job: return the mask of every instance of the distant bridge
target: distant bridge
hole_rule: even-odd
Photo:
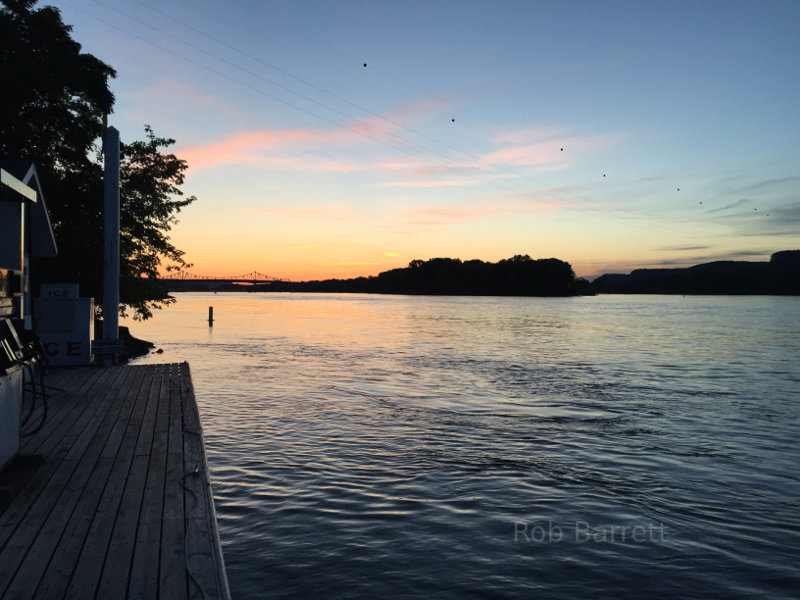
[[[199,275],[183,271],[179,271],[159,278],[162,281],[193,281],[213,283],[248,283],[252,284],[269,282],[288,281],[287,279],[274,277],[257,271],[253,271],[242,275],[226,276],[215,276]]]

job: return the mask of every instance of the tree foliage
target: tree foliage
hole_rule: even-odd
[[[151,309],[173,301],[155,282],[163,263],[166,271],[190,267],[184,260],[184,253],[172,244],[167,234],[177,221],[176,214],[197,199],[193,196],[184,198],[180,187],[184,182],[187,163],[172,154],[165,154],[160,150],[174,144],[175,140],[157,137],[149,126],[145,126],[146,140],[121,145],[121,172],[120,176],[121,220],[120,252],[121,296],[137,315],[143,318],[151,316]]]
[[[0,7],[0,69],[7,83],[0,95],[0,156],[29,159],[36,164],[44,188],[59,249],[59,259],[40,266],[41,276],[55,282],[78,281],[83,295],[92,296],[101,303],[103,254],[102,236],[103,172],[99,150],[104,103],[109,111],[113,105],[113,96],[106,90],[107,81],[116,75],[114,69],[90,54],[82,53],[80,44],[71,38],[71,28],[62,22],[59,11],[52,7],[34,8],[35,0],[2,0]],[[162,150],[175,143],[172,139],[159,137],[145,124],[145,140],[121,144],[120,191],[120,295],[122,315],[130,308],[135,318],[148,318],[154,310],[174,300],[153,283],[160,269],[185,268],[184,253],[171,243],[168,234],[176,221],[176,214],[196,198],[183,196],[181,189],[188,163]]]
[[[86,169],[92,161],[92,149],[102,132],[102,103],[107,80],[116,76],[114,69],[93,56],[81,52],[81,45],[70,37],[71,28],[62,22],[58,9],[48,6],[34,10],[35,0],[2,0],[0,11],[0,68],[4,81],[0,102],[2,116],[0,142],[0,156],[29,158],[35,162],[43,179],[58,178],[67,173]]]
[[[412,260],[406,268],[398,268],[383,272],[373,277],[362,277],[344,280],[328,280],[297,283],[287,282],[272,282],[256,288],[267,291],[296,291],[450,295],[554,296],[571,296],[591,293],[585,280],[576,278],[570,264],[556,258],[534,259],[527,255],[517,255],[509,259],[504,259],[494,263],[477,260],[464,261],[451,258],[435,258],[425,261],[418,259]]]

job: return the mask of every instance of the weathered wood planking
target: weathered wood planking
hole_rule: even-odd
[[[80,368],[57,370],[46,382],[65,391],[51,391],[48,419],[42,430],[23,442],[22,453],[42,455],[44,462],[15,487],[17,496],[0,506],[0,598],[230,598],[219,541],[200,421],[188,367],[184,364],[123,366],[108,369]],[[11,471],[0,475],[0,487],[11,478],[24,476]]]
[[[187,569],[189,573],[190,587],[195,593],[191,597],[203,590],[210,590],[213,595],[225,594],[228,587],[221,548],[216,526],[216,517],[209,519],[208,514],[215,515],[215,511],[198,408],[194,399],[194,392],[188,369],[181,372],[180,383],[180,396],[184,415],[183,455],[185,479],[184,479],[187,532],[185,541]],[[212,560],[212,567],[207,563]]]

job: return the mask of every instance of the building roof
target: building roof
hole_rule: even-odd
[[[0,159],[0,168],[17,180],[35,192],[35,197],[31,198],[29,194],[14,188],[18,193],[22,193],[32,203],[30,215],[31,221],[30,235],[31,239],[31,255],[36,258],[52,258],[57,256],[57,247],[43,192],[35,165],[30,161],[22,159]]]

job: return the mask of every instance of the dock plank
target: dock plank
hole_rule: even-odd
[[[160,401],[161,378],[163,369],[159,368],[153,376],[146,400],[145,411],[133,451],[133,463],[126,482],[106,556],[98,592],[99,598],[121,598],[125,596],[136,537],[142,509],[146,482],[151,466],[158,462],[157,457],[151,458],[157,415],[161,412]]]
[[[46,383],[65,391],[52,391],[45,427],[22,444],[23,452],[40,454],[45,462],[21,483],[14,498],[0,505],[0,598],[230,598],[220,547],[200,421],[187,363],[177,364],[55,370]]]
[[[91,439],[109,407],[105,403],[99,401],[90,406],[94,409],[82,411],[69,430],[65,430],[53,453],[54,458],[40,469],[7,510],[0,517],[0,544],[3,548],[0,552],[0,595],[4,595],[7,588],[45,521],[67,485],[78,458]],[[23,519],[26,525],[22,528]]]
[[[48,389],[48,418],[41,431],[37,435],[21,439],[20,451],[24,454],[50,453],[53,441],[60,438],[58,433],[69,429],[69,421],[79,416],[79,412],[70,410],[76,402],[81,402],[85,394],[97,384],[99,378],[109,378],[111,374],[98,369],[94,369],[84,372],[83,377],[76,373],[62,373],[60,369],[56,374],[47,376],[46,384],[58,389]],[[69,389],[69,401],[61,390],[63,390]]]
[[[145,484],[143,501],[134,548],[130,580],[128,584],[128,598],[147,598],[149,591],[157,588],[159,575],[160,543],[162,528],[162,515],[164,507],[164,488],[166,475],[168,430],[170,420],[169,405],[169,384],[163,372],[159,387],[159,399],[157,415],[150,453],[150,463]],[[119,596],[123,590],[113,590]],[[158,548],[159,552],[154,552],[152,548]]]
[[[209,513],[215,514],[210,478],[207,463],[202,429],[198,408],[194,399],[194,392],[187,366],[179,373],[180,392],[184,421],[183,449],[185,482],[185,496],[187,531],[185,541],[187,560],[187,570],[190,575],[190,589],[194,590],[192,597],[202,597],[204,591],[209,590],[215,594],[223,593],[228,587],[219,539],[210,523],[215,523],[217,519],[210,520],[206,517]],[[209,560],[216,568],[208,569]]]
[[[94,597],[102,574],[115,526],[123,500],[127,481],[138,470],[134,468],[135,457],[133,453],[145,411],[150,389],[148,382],[144,382],[136,389],[131,391],[134,403],[131,418],[121,437],[118,447],[106,447],[102,455],[109,456],[114,453],[115,463],[90,526],[87,538],[82,548],[66,597],[76,599]],[[146,457],[140,457],[138,463],[146,462]],[[141,471],[141,463],[137,468]]]
[[[181,419],[172,419],[169,434],[169,448],[167,460],[167,471],[165,485],[165,505],[163,515],[163,533],[164,549],[161,556],[160,570],[164,573],[180,573],[182,577],[165,577],[161,579],[159,590],[161,597],[181,599],[188,598],[188,575],[184,542],[186,534],[185,530],[184,467],[182,435],[184,416],[180,400],[179,383],[174,369],[170,381],[170,396],[171,414],[181,414]]]
[[[82,455],[65,460],[60,465],[59,474],[66,478],[66,485],[50,510],[46,513],[43,525],[37,533],[14,578],[5,593],[8,597],[30,597],[35,591],[47,568],[62,534],[69,523],[79,499],[93,471],[101,449],[108,438],[111,424],[117,420],[122,406],[108,402],[106,397],[107,411],[103,420],[93,434]],[[81,445],[76,444],[73,450],[77,452]],[[92,430],[87,427],[83,433],[87,434]],[[20,541],[15,545],[20,548]]]
[[[130,369],[121,387],[125,389],[125,394],[120,396],[120,411],[117,419],[114,423],[100,455],[91,471],[91,475],[67,528],[55,552],[55,558],[50,564],[40,585],[40,595],[47,598],[63,597],[68,586],[86,538],[86,533],[90,528],[115,463],[115,456],[133,413],[134,401],[146,373],[141,370]]]

